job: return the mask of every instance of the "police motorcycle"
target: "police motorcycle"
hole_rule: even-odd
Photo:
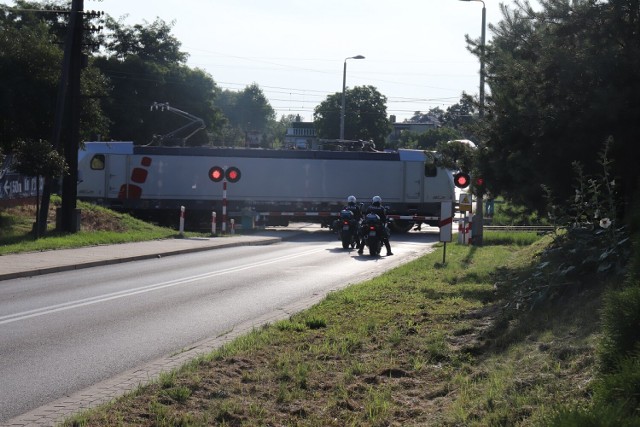
[[[354,248],[358,245],[359,240],[358,231],[359,225],[357,220],[355,219],[352,210],[344,209],[339,213],[339,218],[334,226],[334,228],[338,234],[339,239],[341,240],[343,249]]]
[[[370,256],[376,256],[380,254],[383,244],[383,238],[388,236],[386,224],[384,224],[379,216],[373,213],[369,213],[363,219],[361,227],[361,233],[363,241],[363,245],[368,247]]]

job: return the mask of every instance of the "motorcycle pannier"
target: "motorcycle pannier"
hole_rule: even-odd
[[[348,220],[352,219],[353,215],[353,212],[350,210],[345,209],[340,212],[340,218],[344,220]]]

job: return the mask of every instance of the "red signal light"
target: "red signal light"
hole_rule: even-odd
[[[470,177],[467,173],[461,172],[459,172],[454,175],[454,185],[459,188],[463,189],[469,186],[470,184]]]
[[[209,171],[208,175],[211,180],[215,182],[219,182],[224,178],[225,174],[225,173],[224,169],[218,166],[213,166]]]
[[[484,186],[484,179],[480,177],[481,178],[476,178],[475,183],[476,186],[480,187]]]
[[[226,170],[226,177],[229,182],[234,183],[240,180],[241,176],[241,174],[240,170],[236,167],[231,167]]]
[[[240,170],[236,167],[230,167],[225,170],[224,168],[217,166],[213,166],[209,171],[208,175],[211,180],[215,182],[219,182],[226,178],[228,182],[234,183],[240,180],[241,176]]]

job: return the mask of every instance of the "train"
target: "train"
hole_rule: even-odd
[[[187,224],[192,227],[200,227],[213,221],[234,221],[240,225],[250,218],[257,224],[285,226],[292,222],[310,222],[329,227],[351,194],[366,206],[376,194],[382,198],[396,231],[407,232],[418,222],[438,226],[441,203],[456,200],[452,171],[438,165],[436,154],[427,151],[407,149],[391,151],[337,149],[317,149],[313,150],[166,146],[138,146],[129,141],[87,142],[79,152],[77,198],[98,204],[148,220],[172,224],[184,210]]]

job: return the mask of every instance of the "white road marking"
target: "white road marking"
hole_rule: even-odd
[[[224,275],[276,263],[282,261],[310,255],[316,253],[326,251],[325,247],[289,255],[283,256],[267,260],[198,275],[144,286],[92,297],[26,311],[3,316],[0,316],[0,325],[11,323],[27,319],[68,310],[140,294],[162,289],[190,283],[205,279]]]

